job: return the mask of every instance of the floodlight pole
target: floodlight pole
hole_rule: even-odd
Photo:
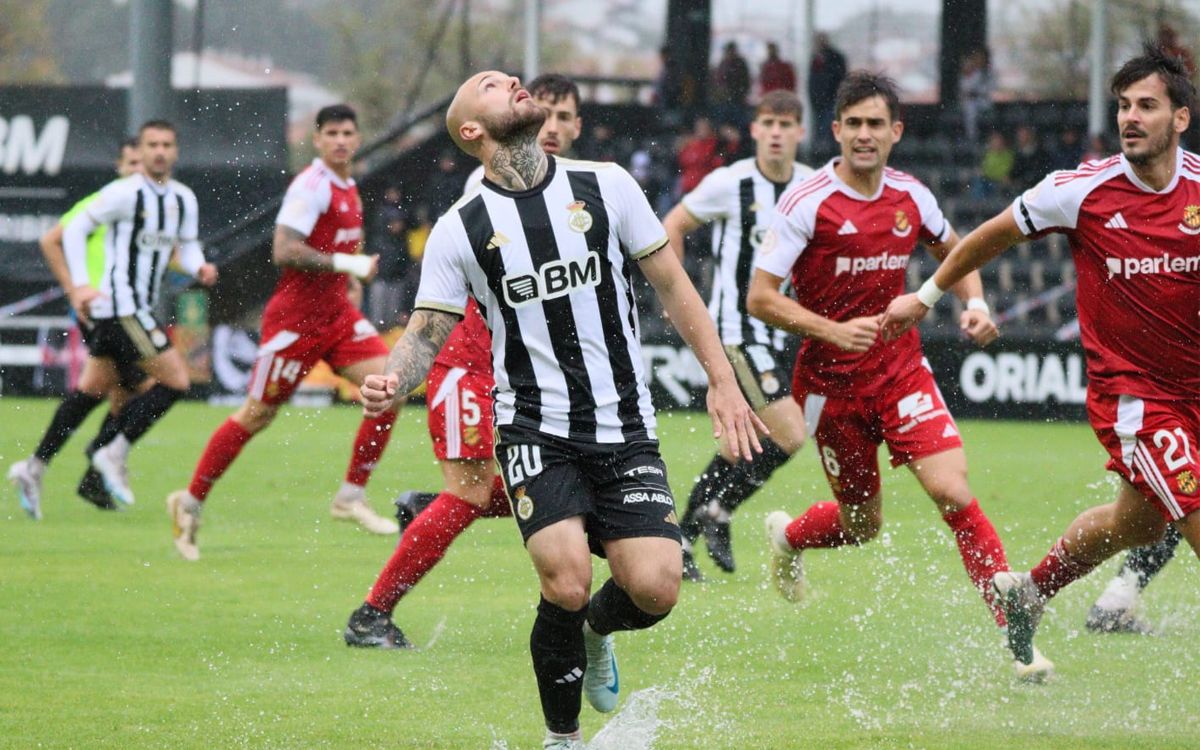
[[[1106,131],[1107,109],[1107,98],[1105,88],[1105,82],[1108,72],[1107,28],[1108,24],[1108,0],[1095,0],[1090,32],[1090,63],[1088,97],[1088,136],[1102,135]]]
[[[539,75],[540,63],[540,50],[539,46],[540,34],[541,0],[525,0],[524,57],[524,76],[523,83],[527,84]]]
[[[128,130],[133,133],[143,122],[153,119],[171,119],[172,93],[171,77],[173,57],[173,3],[158,0],[133,0],[130,4],[131,61],[132,79],[128,100]]]

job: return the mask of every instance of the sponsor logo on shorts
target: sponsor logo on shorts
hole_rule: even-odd
[[[673,509],[663,518],[664,522],[673,525],[678,526],[676,513]]]
[[[161,348],[166,346],[168,342],[168,338],[161,329],[155,328],[149,332],[150,338],[155,347]]]
[[[358,319],[354,325],[354,335],[353,340],[356,342],[362,341],[378,335],[377,329],[367,319]]]
[[[478,445],[481,439],[480,430],[478,426],[466,426],[463,431],[463,439],[466,444],[472,446]]]
[[[1187,495],[1192,495],[1197,491],[1198,483],[1194,474],[1189,470],[1183,470],[1176,476],[1176,481],[1180,492]]]
[[[518,517],[522,520],[527,520],[532,516],[534,508],[533,499],[527,495],[524,487],[518,487],[513,494],[513,500],[515,500],[515,510]]]
[[[629,477],[633,477],[648,474],[659,476],[665,476],[663,470],[656,466],[650,465],[645,465],[641,466],[635,467],[624,472],[624,476]]]
[[[853,276],[866,272],[902,270],[907,267],[910,255],[896,255],[885,252],[877,255],[866,257],[836,257],[835,262],[835,277],[847,272]]]
[[[361,227],[354,227],[350,228],[340,228],[335,232],[334,245],[340,245],[353,242],[357,244],[363,237],[363,232]]]
[[[672,496],[668,493],[659,491],[647,490],[641,490],[624,493],[623,504],[638,504],[650,502],[668,505],[674,508],[674,502]]]

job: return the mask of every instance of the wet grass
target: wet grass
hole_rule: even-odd
[[[227,411],[185,403],[148,436],[130,460],[139,504],[125,513],[99,513],[73,496],[84,440],[72,441],[47,474],[43,523],[30,523],[5,487],[0,521],[0,747],[539,748],[540,715],[526,647],[537,585],[510,520],[482,520],[460,539],[444,561],[397,609],[397,623],[426,650],[413,654],[350,651],[339,633],[395,543],[331,520],[326,505],[341,479],[358,415],[354,409],[292,410],[247,449],[211,497],[201,538],[203,560],[189,565],[175,558],[162,499],[185,484],[207,438]],[[1200,582],[1193,556],[1184,550],[1146,594],[1147,612],[1162,627],[1160,638],[1094,637],[1082,631],[1083,616],[1116,564],[1063,592],[1047,615],[1039,643],[1058,666],[1058,679],[1042,688],[1014,685],[998,634],[966,579],[949,533],[905,470],[885,474],[885,531],[880,540],[865,547],[806,555],[812,596],[796,608],[765,587],[761,517],[779,506],[795,512],[828,494],[811,448],[805,447],[734,519],[738,573],[727,577],[703,562],[711,582],[687,588],[675,613],[652,631],[619,636],[624,710],[611,719],[584,709],[583,728],[597,748],[1055,748],[1195,747],[1196,662],[1189,647],[1200,629],[1195,593]],[[1005,539],[1014,566],[1033,565],[1078,510],[1111,497],[1101,450],[1085,425],[974,423],[964,424],[974,488]],[[400,489],[438,485],[421,409],[407,410],[373,483],[373,504],[382,511]],[[680,501],[713,451],[702,415],[664,417],[663,448]],[[0,460],[4,467],[32,449],[55,404],[6,398],[0,401]]]

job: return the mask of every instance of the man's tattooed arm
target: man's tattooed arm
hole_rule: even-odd
[[[490,168],[498,184],[507,189],[514,191],[524,191],[536,186],[544,179],[548,169],[548,161],[544,151],[538,146],[536,138],[512,144],[501,144],[491,159]]]
[[[394,347],[387,360],[385,374],[397,375],[396,397],[401,399],[419,385],[427,376],[436,356],[454,328],[461,321],[461,316],[429,309],[418,309],[412,313],[404,334]]]

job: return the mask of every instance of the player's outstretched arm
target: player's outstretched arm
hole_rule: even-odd
[[[274,263],[282,267],[288,267],[311,272],[341,272],[365,281],[371,281],[378,272],[378,256],[346,253],[323,253],[305,243],[307,238],[298,231],[286,225],[278,224],[274,233],[272,255]]]
[[[978,227],[959,242],[941,264],[933,276],[915,293],[901,296],[891,302],[883,317],[884,337],[891,339],[898,337],[922,319],[947,289],[959,283],[967,274],[977,270],[1009,247],[1025,239],[1010,210],[1006,209],[999,214]]]
[[[404,334],[391,350],[383,374],[366,376],[361,391],[365,414],[373,417],[391,409],[425,379],[438,353],[461,317],[450,313],[428,309],[420,308],[413,312]]]
[[[950,289],[965,305],[960,317],[960,329],[979,346],[985,346],[995,340],[999,335],[999,329],[991,317],[989,308],[984,297],[982,277],[977,269],[968,273]],[[944,261],[947,255],[961,240],[952,229],[945,242],[929,244],[930,253],[940,261]]]
[[[865,352],[877,341],[879,328],[879,316],[866,316],[843,321],[834,321],[811,311],[779,291],[784,279],[760,268],[755,271],[747,297],[747,310],[755,317],[770,325],[799,335],[824,341],[846,351]]]
[[[741,392],[714,325],[705,306],[674,253],[659,251],[639,260],[639,266],[655,290],[674,326],[695,354],[705,370],[709,380],[707,406],[714,425],[714,438],[722,440],[729,446],[734,457],[753,460],[753,453],[763,451],[757,433],[768,434],[769,430],[751,409]]]

